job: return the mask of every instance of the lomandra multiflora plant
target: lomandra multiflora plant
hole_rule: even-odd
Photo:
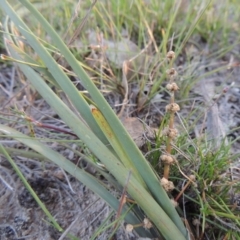
[[[169,176],[170,166],[176,162],[175,158],[172,154],[172,143],[176,137],[178,132],[177,131],[177,130],[174,126],[174,121],[175,113],[180,110],[179,104],[175,103],[175,92],[179,90],[179,88],[176,83],[175,81],[177,76],[177,72],[173,67],[174,60],[175,58],[175,54],[173,51],[169,51],[166,56],[169,63],[169,68],[166,73],[167,73],[167,78],[169,79],[169,83],[166,85],[166,89],[169,91],[170,95],[170,102],[166,107],[166,112],[168,112],[170,116],[169,117],[169,122],[168,127],[164,129],[163,133],[166,137],[166,146],[165,153],[160,156],[160,158],[162,161],[164,165],[164,172],[162,180],[161,178],[161,183],[165,190],[168,192],[174,189],[174,186],[172,182],[168,180]]]
[[[172,144],[177,136],[178,132],[174,125],[174,120],[176,112],[180,111],[180,107],[179,106],[175,101],[175,94],[179,89],[179,88],[176,82],[178,74],[174,67],[173,66],[175,58],[175,52],[171,51],[169,51],[166,57],[169,65],[169,69],[166,70],[167,77],[169,81],[166,86],[166,88],[168,91],[170,95],[170,102],[166,107],[166,112],[169,113],[169,120],[168,127],[164,129],[163,133],[166,137],[166,146],[165,151],[160,157],[160,158],[164,165],[164,171],[163,176],[161,180],[161,184],[166,191],[169,192],[173,190],[174,186],[173,182],[169,181],[169,177],[170,167],[173,164],[177,161],[175,157],[172,153]],[[177,201],[188,185],[195,180],[195,176],[191,175],[190,177],[189,175],[189,181],[182,190],[176,198],[175,201]]]
[[[177,239],[186,240],[187,232],[182,220],[173,206],[168,196],[160,185],[158,177],[129,135],[114,112],[90,77],[82,68],[78,61],[54,29],[33,4],[26,0],[21,0],[21,6],[34,20],[38,22],[45,33],[54,42],[54,46],[67,62],[86,90],[96,106],[92,107],[79,92],[72,80],[60,66],[51,53],[49,46],[45,47],[44,41],[40,41],[33,30],[24,21],[24,17],[21,18],[20,9],[16,12],[8,1],[0,0],[0,8],[4,10],[9,17],[6,18],[5,29],[6,47],[9,53],[28,80],[62,120],[88,149],[91,153],[91,159],[88,153],[83,158],[102,172],[97,163],[92,160],[92,156],[107,169],[104,175],[109,181],[113,178],[112,185],[123,188],[127,187],[126,192],[138,206],[133,208],[128,202],[123,205],[124,201],[120,203],[115,193],[111,193],[105,183],[101,182],[94,174],[90,174],[55,150],[38,139],[24,134],[10,127],[0,124],[0,133],[8,138],[15,138],[22,143],[40,154],[44,159],[48,159],[73,176],[105,200],[119,215],[124,217],[126,223],[131,224],[135,231],[142,237],[154,237],[159,234],[167,240]],[[70,102],[71,106],[65,103],[52,89],[52,85],[47,85],[50,81],[56,83],[56,88],[63,92]],[[54,216],[45,211],[43,203],[41,207],[52,223],[60,233],[64,230],[61,226],[54,222]],[[22,41],[18,42],[19,37],[14,34],[19,31],[30,47],[22,48]],[[33,55],[39,57],[39,63],[35,61],[35,57],[29,57]],[[37,197],[33,190],[29,188],[37,202]],[[5,151],[5,156],[10,160],[9,154]],[[8,27],[15,25],[17,29]],[[130,184],[125,184],[127,178]],[[71,110],[73,105],[75,111]],[[141,226],[135,229],[136,225]]]

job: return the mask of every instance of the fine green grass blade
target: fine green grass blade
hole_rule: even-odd
[[[195,19],[189,28],[185,35],[185,37],[181,43],[181,45],[178,50],[178,53],[182,50],[184,46],[189,39],[196,27],[196,26],[201,19],[203,15],[206,11],[206,10],[209,6],[211,4],[212,0],[209,0],[208,2],[200,12],[198,12],[198,15]],[[180,34],[183,35],[183,33]]]
[[[184,235],[186,235],[186,230],[182,222],[175,209],[170,202],[168,196],[161,186],[154,172],[143,156],[141,152],[137,147],[123,126],[120,121],[99,91],[70,51],[56,32],[31,3],[24,0],[19,1],[31,12],[33,17],[36,17],[39,22],[53,40],[56,46],[72,68],[90,94],[93,100],[97,105],[98,108],[107,120],[114,132],[126,153],[133,163],[143,178],[154,197],[164,210],[168,214]],[[44,48],[40,45],[29,31],[27,27],[9,5],[1,6],[8,14],[14,23],[19,26],[19,31],[25,36],[29,43],[38,54],[48,67],[49,64],[49,70],[69,97],[71,96],[71,94],[75,95],[75,90],[68,91],[69,88],[67,82],[69,82],[68,78],[62,78],[62,74],[55,73],[60,69],[55,62]],[[75,100],[72,96],[72,102],[81,113],[81,108],[77,108]],[[0,4],[6,1],[0,0]]]

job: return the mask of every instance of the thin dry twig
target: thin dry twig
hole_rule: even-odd
[[[122,79],[122,84],[124,87],[125,91],[124,98],[123,100],[121,109],[119,113],[118,114],[119,117],[121,117],[125,108],[125,107],[128,102],[128,87],[127,74],[128,69],[126,61],[124,61],[123,64],[122,70],[123,74]]]
[[[67,44],[68,46],[72,44],[76,39],[79,35],[82,29],[86,23],[87,20],[91,11],[97,2],[97,0],[94,0],[90,7],[89,8],[86,14],[77,28],[74,33],[72,37],[68,40]]]

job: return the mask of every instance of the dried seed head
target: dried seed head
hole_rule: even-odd
[[[196,179],[195,175],[190,175],[189,178],[190,180],[195,181],[196,181]]]
[[[168,104],[166,107],[166,111],[175,113],[176,112],[180,110],[180,109],[179,105],[175,103],[170,103],[172,104]]]
[[[168,76],[168,77],[170,80],[171,81],[172,81],[176,78],[178,74],[176,70],[173,68],[169,69],[166,71],[166,72]]]
[[[161,185],[163,185],[168,184],[168,180],[167,179],[163,177],[161,180]]]
[[[164,190],[168,191],[172,191],[175,187],[172,181],[169,181],[168,186],[169,187],[166,189]]]
[[[166,85],[166,89],[172,92],[178,91],[179,89],[179,88],[175,82],[171,83],[170,83]]]
[[[149,229],[152,228],[152,223],[150,222],[148,218],[144,218],[143,225],[143,226],[145,229]]]
[[[126,227],[126,231],[128,232],[132,232],[134,228],[133,225],[129,224],[127,224]]]
[[[171,191],[175,188],[173,182],[169,181],[165,178],[163,177],[161,180],[161,184],[162,186],[165,190],[167,192]]]
[[[167,128],[163,129],[162,133],[163,135],[168,137],[172,139],[174,139],[178,134],[178,130],[175,128]]]
[[[194,219],[192,222],[193,225],[196,226],[201,224],[199,220],[198,219]]]
[[[167,59],[171,61],[171,60],[175,59],[175,52],[174,51],[170,51],[168,52],[166,58],[167,56]]]
[[[174,139],[178,134],[178,130],[175,128],[171,128],[173,129],[169,128],[168,137]]]
[[[174,163],[175,161],[175,160],[172,156],[165,154],[164,154],[160,156],[161,160],[166,164],[170,164],[169,165]]]

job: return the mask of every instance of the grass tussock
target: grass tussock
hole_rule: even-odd
[[[7,74],[0,90],[4,93],[0,129],[3,139],[0,143],[0,154],[9,163],[3,168],[13,169],[47,218],[47,224],[53,226],[55,237],[74,239],[83,238],[82,229],[77,229],[57,215],[32,182],[33,175],[28,174],[27,167],[18,158],[38,159],[37,169],[49,171],[50,164],[43,161],[47,158],[54,166],[54,182],[63,181],[59,186],[67,188],[74,204],[77,200],[75,181],[82,183],[106,201],[113,211],[97,222],[89,233],[92,239],[112,239],[125,231],[125,237],[137,236],[162,239],[239,239],[239,173],[237,148],[239,143],[235,135],[238,130],[236,117],[230,117],[238,111],[237,102],[233,97],[239,87],[239,82],[233,83],[238,75],[239,61],[237,53],[240,45],[238,20],[240,7],[235,0],[219,1],[156,1],[78,1],[65,0],[42,3],[23,1],[0,1],[1,13],[7,18],[3,26],[1,48],[5,50],[2,55],[2,69],[13,62],[16,67],[13,75],[19,77],[17,82]],[[2,180],[5,188],[10,189],[6,181]],[[14,6],[14,12],[9,6]],[[56,166],[63,171],[57,171]]]

